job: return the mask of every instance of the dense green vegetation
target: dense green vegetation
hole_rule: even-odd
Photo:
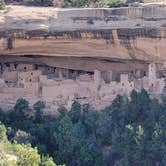
[[[7,128],[7,135],[11,145],[20,149],[18,152],[14,150],[12,151],[14,155],[19,156],[20,152],[26,150],[27,152],[32,151],[30,156],[27,155],[24,157],[33,158],[37,165],[41,160],[36,149],[32,149],[30,145],[37,148],[39,152],[42,156],[49,156],[53,157],[54,161],[58,164],[69,166],[135,166],[164,166],[166,162],[166,101],[164,98],[162,103],[155,99],[151,99],[145,90],[142,90],[139,94],[135,90],[131,94],[130,100],[123,96],[118,96],[110,106],[99,112],[94,110],[88,105],[81,105],[75,101],[72,106],[71,110],[67,110],[63,106],[59,110],[59,115],[55,118],[44,115],[43,111],[44,107],[44,103],[40,102],[36,103],[33,109],[29,109],[29,103],[23,99],[19,99],[13,109],[7,113],[0,111],[0,120]],[[2,129],[0,128],[1,133],[0,136],[0,140],[7,139]],[[5,128],[2,124],[1,128]],[[21,157],[18,158],[22,161]]]
[[[107,0],[107,5],[110,7],[119,7],[128,6],[130,4],[138,2],[139,3],[143,3],[143,0]]]
[[[117,7],[126,6],[131,3],[138,2],[143,2],[143,0],[63,0],[62,6],[65,7]],[[10,3],[14,4],[13,3],[26,5],[43,6],[53,6],[54,2],[54,0],[27,0],[19,1],[15,0],[11,1],[12,0],[6,0],[6,2],[10,4]],[[4,0],[0,0],[0,9],[3,9],[5,5]]]
[[[103,0],[64,0],[64,6],[67,7],[85,7],[92,6],[96,6],[102,4],[100,5],[104,5],[107,3],[103,3]]]
[[[143,2],[143,0],[64,0],[64,7],[117,7],[126,6],[131,3],[138,2]]]
[[[52,1],[53,3],[53,0],[30,0],[28,1],[30,5],[31,4],[37,6],[47,6],[45,7],[49,6],[52,6],[53,5]]]
[[[38,154],[38,150],[36,148],[32,148],[30,144],[25,144],[11,143],[8,139],[6,133],[7,132],[6,127],[2,124],[0,124],[0,165],[3,166],[42,166],[56,166],[56,165],[53,161],[53,159],[47,156],[42,156],[42,157]],[[22,131],[22,135],[20,132],[20,136],[24,137],[26,137],[25,136]],[[20,137],[19,136],[15,136],[18,137]]]

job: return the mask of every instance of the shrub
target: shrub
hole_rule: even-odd
[[[43,115],[44,117],[43,112],[43,108],[44,110],[45,106],[44,102],[40,101],[36,102],[33,106],[34,110],[36,111],[35,114],[35,119],[37,123],[40,123],[43,119]]]
[[[52,6],[52,4],[53,0],[32,0],[28,3],[31,3],[36,6],[43,6],[47,7],[48,6]]]
[[[108,0],[108,6],[111,7],[120,7],[125,5],[126,1],[127,0]]]
[[[117,7],[128,6],[128,4],[129,4],[137,2],[139,3],[144,1],[142,0],[107,0],[107,3],[109,7]]]
[[[103,0],[64,0],[64,6],[67,7],[87,7],[91,5],[94,5],[100,2],[101,1]]]
[[[33,106],[34,110],[39,111],[45,108],[45,103],[41,101],[36,102]]]
[[[6,141],[7,137],[6,136],[6,129],[4,125],[0,123],[0,143],[2,141]]]
[[[0,10],[1,10],[5,9],[5,4],[4,0],[0,0]]]

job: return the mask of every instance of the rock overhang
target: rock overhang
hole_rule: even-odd
[[[154,61],[158,63],[161,63],[166,60],[164,53],[165,52],[166,32],[166,6],[162,5],[147,5],[149,6],[116,8],[110,9],[106,8],[102,9],[67,9],[45,8],[32,7],[14,6],[9,6],[9,8],[6,12],[1,13],[0,30],[0,55],[35,55],[60,57],[99,58],[107,60],[119,59],[120,60],[150,62]]]

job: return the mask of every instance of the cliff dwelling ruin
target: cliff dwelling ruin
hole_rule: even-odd
[[[7,109],[11,108],[18,98],[25,98],[32,104],[39,100],[45,101],[48,110],[55,110],[60,106],[70,107],[73,101],[77,100],[82,103],[88,103],[98,109],[108,106],[118,94],[128,96],[133,89],[139,91],[144,88],[151,96],[159,98],[165,94],[165,84],[166,68],[165,64],[166,58],[165,54],[166,32],[165,26],[166,14],[166,7],[161,5],[151,6],[133,7],[110,9],[71,9],[39,8],[17,6],[13,7],[7,12],[1,13],[0,18],[0,106]]]

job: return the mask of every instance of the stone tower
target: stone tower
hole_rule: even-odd
[[[156,64],[155,63],[151,63],[150,65],[149,63],[149,78],[152,82],[157,79],[156,71],[157,69],[156,68]]]

